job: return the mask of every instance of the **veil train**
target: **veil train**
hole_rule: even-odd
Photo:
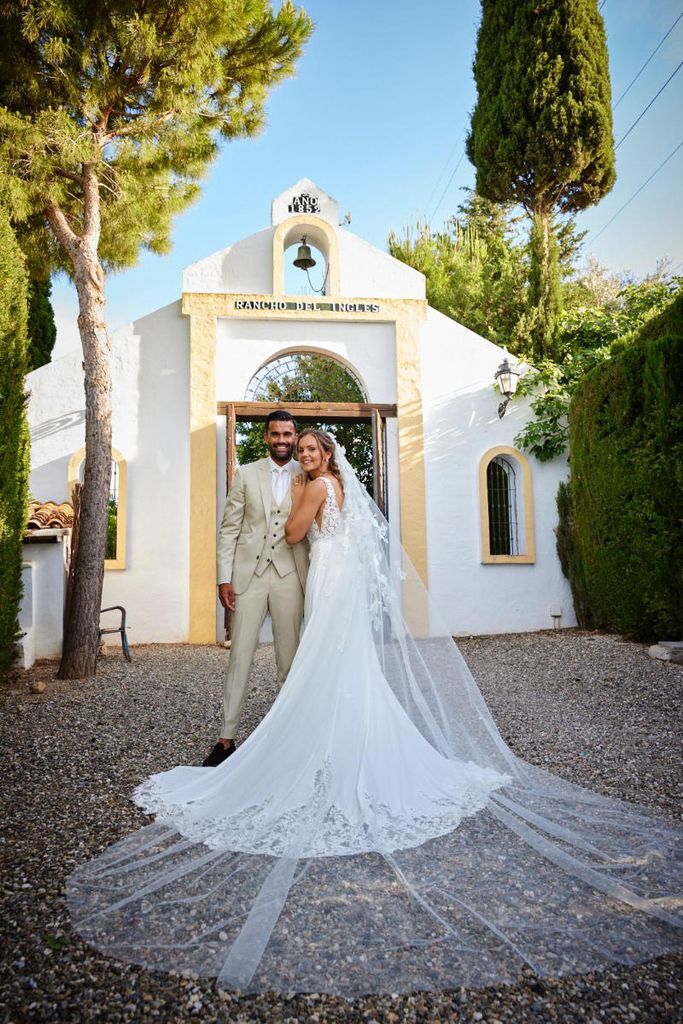
[[[104,953],[156,969],[185,971],[216,978],[218,987],[244,991],[325,992],[348,997],[374,992],[393,993],[512,982],[529,966],[541,976],[596,970],[615,962],[633,964],[683,947],[681,826],[645,809],[588,791],[517,758],[505,743],[464,660],[402,548],[391,540],[386,522],[337,447],[345,498],[341,521],[339,574],[350,573],[355,600],[328,593],[327,675],[359,636],[350,608],[360,601],[374,655],[392,695],[424,740],[445,759],[466,766],[477,779],[504,779],[479,807],[472,804],[446,832],[396,818],[394,831],[373,832],[372,817],[356,824],[352,840],[333,797],[341,780],[350,786],[354,763],[334,752],[308,776],[306,736],[293,754],[312,795],[303,807],[290,806],[274,775],[268,798],[255,802],[247,791],[239,819],[221,820],[220,770],[182,767],[142,783],[134,798],[158,818],[76,869],[67,879],[67,898],[74,929]],[[226,765],[250,744],[265,746],[274,729],[266,719]],[[304,670],[290,672],[293,695]],[[300,651],[311,645],[305,628]]]

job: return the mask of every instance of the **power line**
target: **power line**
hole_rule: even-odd
[[[602,10],[605,5],[607,1],[608,0],[601,0],[601,2],[599,5],[598,11],[602,11]]]
[[[461,143],[464,130],[464,125],[463,128],[459,134],[438,176],[425,204],[425,210],[429,207],[435,194],[460,143]]]
[[[683,61],[681,61],[677,67],[672,73],[664,84],[647,105],[619,141],[615,147],[615,152],[630,134],[645,114],[650,108],[666,87],[675,76],[683,65]]]
[[[647,179],[630,197],[605,225],[600,230],[591,240],[591,244],[594,244],[600,236],[614,221],[623,211],[642,191],[659,172],[676,154],[683,146],[683,141],[681,141],[674,150],[670,153]]]
[[[615,110],[645,69],[649,63],[656,54],[683,16],[683,12],[681,12],[670,28],[663,37],[626,88],[616,102],[614,103],[613,110]]]
[[[462,162],[466,151],[464,147],[463,150],[457,163],[442,193],[440,198],[433,211],[430,218],[430,223],[434,217],[440,206]]]

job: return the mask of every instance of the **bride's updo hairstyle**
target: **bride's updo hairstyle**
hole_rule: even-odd
[[[300,432],[297,443],[297,446],[305,436],[312,436],[316,440],[318,448],[321,453],[330,454],[330,458],[326,468],[336,477],[343,489],[340,471],[335,456],[336,443],[333,437],[327,432],[314,428],[307,428]]]

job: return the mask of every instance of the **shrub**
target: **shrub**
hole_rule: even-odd
[[[29,439],[25,408],[24,377],[27,366],[27,282],[23,260],[6,212],[0,207],[0,425],[0,585],[0,672],[10,668],[15,658],[15,642],[19,638],[18,617],[22,593],[22,577],[23,537],[27,516],[29,461]]]
[[[571,472],[569,491],[558,494],[558,547],[564,570],[570,580],[581,625],[611,629],[641,640],[680,637],[683,613],[683,298],[679,296],[664,312],[615,345],[611,359],[595,367],[584,379],[572,398],[569,414]]]

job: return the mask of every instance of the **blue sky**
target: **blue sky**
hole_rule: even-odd
[[[270,199],[303,175],[310,178],[340,201],[340,211],[352,213],[351,230],[384,250],[388,232],[428,216],[436,226],[452,213],[474,182],[474,171],[463,153],[465,132],[476,96],[471,68],[480,9],[478,0],[433,0],[422,7],[408,1],[313,0],[305,5],[317,27],[299,63],[298,76],[284,83],[268,99],[266,128],[258,138],[227,144],[207,176],[200,200],[175,222],[173,251],[163,258],[143,253],[137,266],[108,280],[108,323],[112,329],[180,297],[182,268],[270,223]],[[683,67],[617,151],[617,181],[609,197],[577,218],[579,227],[589,231],[584,250],[612,270],[649,274],[664,256],[683,273],[683,147],[624,210],[618,210],[683,139]],[[608,36],[613,97],[615,102],[683,10],[682,0],[604,0],[601,6]],[[614,112],[614,130],[617,143],[683,59],[683,17]],[[78,344],[75,292],[64,276],[54,282],[53,297],[59,332],[56,355]],[[614,223],[591,241],[616,213]]]

